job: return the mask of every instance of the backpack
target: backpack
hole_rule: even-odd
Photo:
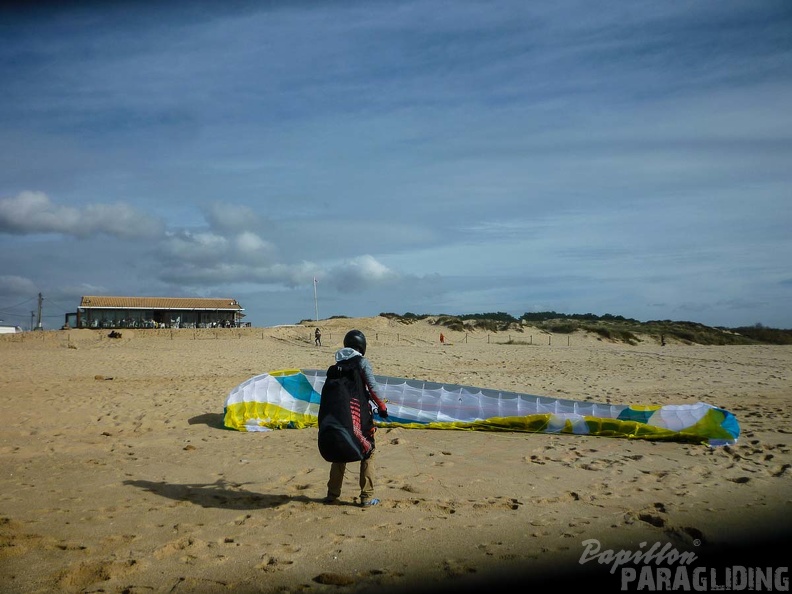
[[[373,435],[375,428],[366,390],[359,366],[360,355],[333,365],[328,368],[325,382],[322,388],[318,419],[318,445],[320,453],[326,461],[344,463],[361,461],[369,457],[373,451],[375,445]]]

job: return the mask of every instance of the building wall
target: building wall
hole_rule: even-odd
[[[131,310],[119,309],[82,309],[78,314],[76,323],[78,328],[196,328],[219,327],[233,327],[237,326],[235,310],[177,310],[135,309]]]

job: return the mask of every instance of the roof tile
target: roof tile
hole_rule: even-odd
[[[227,298],[180,298],[158,297],[134,297],[112,296],[83,296],[81,299],[80,308],[145,309],[195,309],[228,310],[242,311],[243,309],[235,299]]]

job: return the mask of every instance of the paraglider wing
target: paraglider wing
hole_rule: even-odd
[[[703,402],[677,405],[615,405],[563,399],[460,385],[376,375],[380,395],[387,401],[389,415],[387,421],[377,421],[377,425],[385,427],[560,433],[688,442],[722,445],[735,443],[740,433],[738,421],[732,413]],[[317,425],[320,396],[327,371],[311,369],[289,369],[256,375],[232,389],[225,401],[224,423],[227,428],[243,431],[269,431],[275,429],[313,427]]]

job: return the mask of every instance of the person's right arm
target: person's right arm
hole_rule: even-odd
[[[370,364],[367,359],[363,358],[361,361],[361,368],[364,381],[369,393],[369,397],[374,401],[377,407],[379,416],[382,418],[387,418],[388,414],[387,407],[383,399],[378,395],[378,386],[376,381]]]

